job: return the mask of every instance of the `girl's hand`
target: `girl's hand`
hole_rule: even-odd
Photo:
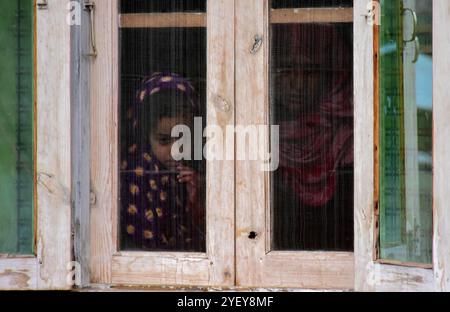
[[[186,183],[186,187],[188,194],[188,201],[187,205],[192,215],[192,221],[194,225],[197,229],[201,228],[201,224],[205,221],[205,211],[203,203],[198,200],[199,186],[199,175],[192,168],[180,165],[176,168],[179,172],[177,178],[179,183]]]
[[[178,182],[182,183],[186,183],[186,187],[189,195],[189,202],[191,203],[195,203],[197,198],[198,190],[198,175],[192,168],[180,165],[176,168],[179,172],[178,177],[177,175]]]

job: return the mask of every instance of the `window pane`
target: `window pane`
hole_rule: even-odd
[[[353,250],[353,65],[353,27],[352,23],[318,24],[288,24],[271,24],[270,87],[271,124],[280,125],[280,168],[272,174],[271,186],[272,190],[272,248],[276,250],[306,250],[349,251]]]
[[[291,8],[303,8],[324,7],[353,7],[353,0],[272,0],[272,9]]]
[[[206,122],[206,27],[189,27],[189,15],[182,22],[170,13],[159,13],[164,16],[164,27],[159,27],[153,22],[152,27],[130,28],[120,28],[120,60],[121,162],[120,174],[121,192],[120,204],[121,214],[120,247],[125,250],[168,251],[186,251],[205,252],[205,216],[206,212],[205,187],[205,163],[201,160],[194,160],[193,149],[191,139],[180,148],[176,148],[179,138],[172,138],[171,133],[175,126],[186,125],[194,139],[194,123],[202,133]],[[179,1],[164,1],[166,11],[172,12],[172,4]],[[178,161],[177,154],[188,153],[186,159]],[[121,1],[129,6],[136,1]]]
[[[33,0],[17,0],[15,1],[0,1],[0,39],[1,43],[0,52],[0,134],[1,138],[0,151],[0,253],[21,254],[33,254],[33,219],[34,169],[33,156],[33,78],[34,74],[33,55]]]
[[[431,264],[432,248],[432,43],[432,0],[411,1],[395,1],[382,2],[382,16],[379,36],[380,52],[379,68],[380,76],[380,107],[379,111],[380,133],[380,153],[379,157],[380,167],[380,259]],[[417,13],[417,39],[413,37],[414,21],[412,13],[409,8]],[[402,6],[409,9],[402,11]]]

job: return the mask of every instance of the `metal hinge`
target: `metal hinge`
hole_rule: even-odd
[[[95,36],[95,3],[91,0],[84,0],[83,6],[85,10],[89,12],[90,16],[90,30],[91,28],[90,35],[90,40],[91,42],[90,47],[91,51],[86,55],[88,56],[97,57],[96,37]]]
[[[36,3],[37,9],[40,10],[47,10],[48,8],[48,0],[38,0]]]
[[[95,9],[95,3],[90,0],[84,0],[83,6],[86,11],[91,11],[91,10]]]
[[[380,25],[381,11],[381,7],[379,2],[375,1],[369,1],[367,4],[366,10],[366,14],[362,14],[362,16],[366,18],[366,21],[368,25],[373,26],[378,26]]]

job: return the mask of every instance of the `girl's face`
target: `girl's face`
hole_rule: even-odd
[[[150,135],[150,139],[153,152],[158,161],[166,167],[166,169],[176,171],[177,167],[182,163],[179,161],[175,161],[172,156],[172,147],[175,142],[179,140],[179,138],[172,138],[171,133],[173,128],[178,125],[185,125],[191,128],[192,120],[186,117],[181,116],[177,117],[163,117],[158,121],[156,126]]]

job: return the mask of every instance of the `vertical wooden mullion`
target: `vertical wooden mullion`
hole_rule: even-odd
[[[95,29],[98,53],[97,57],[91,58],[90,109],[90,117],[91,133],[90,144],[91,166],[90,172],[91,184],[90,231],[90,263],[91,283],[111,284],[112,256],[116,249],[116,242],[118,187],[117,175],[118,165],[118,105],[117,101],[118,93],[118,48],[117,44],[118,36],[118,0],[96,0]]]
[[[236,6],[236,125],[243,126],[267,124],[268,104],[267,76],[268,58],[267,54],[269,41],[268,30],[268,1],[254,0],[235,0]],[[266,228],[266,220],[268,192],[265,173],[260,171],[258,161],[236,161],[236,257],[237,285],[244,286],[252,286],[263,285],[264,264],[267,237],[269,233]],[[263,36],[263,44],[261,49],[253,55],[250,51],[256,35]],[[254,232],[258,235],[253,240],[249,238],[249,232]]]
[[[74,260],[80,264],[81,274],[81,285],[76,285],[82,287],[90,285],[89,269],[90,239],[90,158],[90,92],[89,88],[90,76],[90,58],[85,57],[89,52],[90,47],[89,42],[90,31],[89,12],[81,10],[81,25],[76,25],[72,26],[71,39],[71,65],[73,69],[71,73],[71,88],[72,114],[74,128],[72,133],[73,155],[72,169],[73,175],[72,185],[73,195],[73,213],[72,224],[74,235],[73,247],[74,251]],[[77,4],[81,7],[83,0],[78,0]]]
[[[354,221],[355,243],[354,247],[355,259],[355,290],[364,291],[373,291],[375,284],[372,279],[374,270],[373,253],[375,226],[374,201],[374,191],[375,187],[374,174],[375,170],[374,161],[374,149],[375,139],[373,126],[375,122],[373,105],[374,101],[374,38],[373,27],[368,24],[367,11],[367,3],[363,1],[354,1],[354,114],[355,118],[354,131],[354,147],[355,189],[354,200],[355,210]]]
[[[444,0],[434,0],[433,3],[433,264],[436,289],[443,291],[450,291],[450,210],[449,208],[450,196],[448,179],[450,175],[450,163],[449,159],[450,151],[450,125],[448,121],[450,109],[450,89],[448,86],[448,74],[450,71],[450,62],[448,57],[450,54],[450,37],[445,30],[450,28],[450,1]]]
[[[227,135],[234,135],[226,132],[228,124],[234,126],[237,103],[235,97],[235,35],[236,31],[235,18],[235,0],[208,0],[207,7],[207,126],[217,126],[221,128],[224,134],[224,142],[235,141]],[[234,239],[235,219],[235,164],[233,160],[222,159],[224,160],[207,160],[207,194],[206,198],[207,220],[207,256],[212,260],[209,285],[224,286],[233,286],[235,281],[235,243]],[[231,154],[234,154],[234,146],[225,145]],[[228,111],[223,105],[228,106]]]
[[[36,14],[36,56],[37,83],[36,98],[36,127],[37,131],[36,148],[37,200],[37,253],[38,266],[37,287],[41,289],[69,289],[73,286],[67,282],[68,266],[72,258],[71,247],[71,154],[71,132],[72,128],[70,90],[70,26],[67,22],[67,2],[53,1],[47,10],[38,10]]]

